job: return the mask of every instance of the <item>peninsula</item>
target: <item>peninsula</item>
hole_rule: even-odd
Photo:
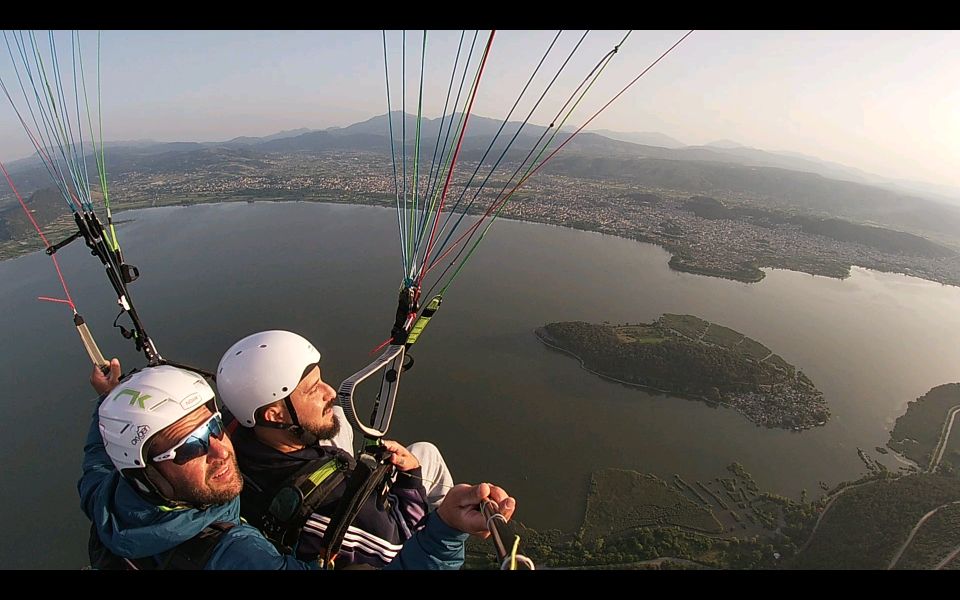
[[[535,331],[544,344],[577,357],[584,368],[607,379],[676,396],[698,399],[713,405],[725,405],[734,408],[759,426],[800,430],[825,424],[830,414],[822,394],[807,376],[759,342],[731,329],[688,315],[666,314],[655,322],[615,325],[574,322],[551,323]]]

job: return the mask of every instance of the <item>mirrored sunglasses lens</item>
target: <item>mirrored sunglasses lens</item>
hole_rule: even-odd
[[[173,460],[177,465],[182,465],[193,459],[206,454],[209,448],[209,437],[205,440],[191,436],[191,438],[176,450],[176,454]]]
[[[210,434],[218,440],[222,440],[223,436],[225,432],[223,421],[219,415],[216,415],[208,424],[208,430]]]

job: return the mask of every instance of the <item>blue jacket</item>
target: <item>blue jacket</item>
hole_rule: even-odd
[[[78,484],[82,510],[91,520],[100,540],[109,551],[118,556],[132,559],[152,557],[160,563],[163,554],[195,536],[210,524],[219,521],[234,523],[234,527],[222,534],[204,569],[316,569],[319,565],[281,554],[258,530],[240,521],[240,498],[203,509],[190,508],[172,509],[158,506],[141,496],[118,472],[107,455],[99,430],[98,412],[95,408],[84,449],[83,474]],[[426,519],[426,526],[405,543],[399,554],[386,568],[391,569],[456,569],[462,565],[464,558],[464,542],[469,535],[448,527],[434,512]]]

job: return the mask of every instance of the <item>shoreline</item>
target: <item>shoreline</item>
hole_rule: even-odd
[[[821,422],[815,425],[795,426],[770,425],[766,422],[759,422],[735,405],[722,400],[718,401],[711,400],[705,396],[658,388],[651,386],[623,380],[587,367],[582,357],[571,351],[556,344],[555,340],[541,328],[537,328],[534,333],[539,341],[549,348],[573,357],[580,363],[580,368],[605,380],[645,391],[654,392],[671,397],[687,400],[702,402],[713,409],[721,407],[732,409],[757,427],[764,427],[768,429],[778,429],[798,433],[826,424]]]
[[[506,216],[497,218],[515,222],[548,225],[580,231],[586,231],[641,243],[654,245],[670,255],[667,266],[671,271],[750,284],[758,283],[766,277],[765,269],[776,269],[841,280],[848,278],[853,267],[881,273],[897,274],[947,286],[960,287],[960,282],[954,283],[927,278],[903,271],[879,269],[852,263],[836,266],[843,269],[843,274],[814,269],[806,270],[768,264],[751,265],[754,271],[716,271],[687,264],[678,249],[645,236],[630,237],[602,231],[595,228],[581,227],[570,224]],[[132,206],[121,207],[114,215],[119,215],[126,211],[195,206],[211,204],[255,203],[312,203],[375,207],[389,210],[395,208],[389,202],[360,201],[355,196],[340,200],[327,196],[300,199],[244,197],[229,199],[221,198],[171,202],[150,206],[151,201],[131,202]],[[0,262],[18,258],[44,248],[36,237],[28,240],[9,240],[0,242]],[[17,248],[11,255],[4,255],[6,248]],[[481,212],[467,214],[473,216],[481,216]]]

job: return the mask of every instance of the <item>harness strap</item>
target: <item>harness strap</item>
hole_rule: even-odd
[[[260,513],[258,527],[269,540],[283,553],[294,554],[303,528],[308,519],[317,509],[346,478],[345,471],[349,470],[349,464],[339,458],[332,458],[317,466],[319,461],[312,461],[289,478],[286,483],[271,497],[264,498],[265,490],[254,485],[249,488],[247,498],[254,494],[261,496],[250,504],[254,505]]]
[[[172,550],[158,569],[162,570],[200,570],[205,567],[223,535],[235,526],[234,523],[219,521],[210,524],[196,536]]]
[[[389,483],[389,477],[395,467],[385,459],[388,452],[385,447],[379,446],[372,450],[368,449],[362,453],[347,484],[346,489],[323,535],[318,559],[321,566],[327,569],[333,569],[345,535],[361,509],[374,491],[381,490],[380,502],[386,501],[386,487]]]

